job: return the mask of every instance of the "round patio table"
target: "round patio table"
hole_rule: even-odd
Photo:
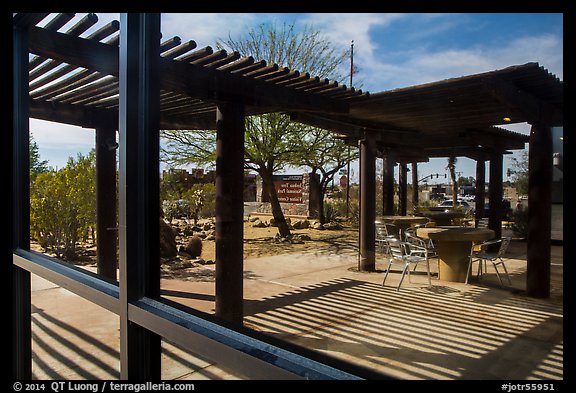
[[[439,226],[441,227],[421,228],[417,229],[417,236],[434,240],[436,242],[439,260],[439,280],[455,282],[465,282],[471,249],[472,245],[481,242],[495,238],[495,231],[485,228],[471,228],[451,226]]]
[[[423,224],[429,221],[428,218],[419,216],[404,216],[394,215],[392,216],[381,216],[376,218],[376,224],[392,224],[396,226],[400,231],[399,238],[405,230],[415,224]]]
[[[463,211],[441,208],[436,208],[432,207],[426,211],[422,211],[418,213],[434,222],[439,226],[448,226],[452,223],[452,219],[458,218],[462,218],[466,217],[466,213],[462,212]]]

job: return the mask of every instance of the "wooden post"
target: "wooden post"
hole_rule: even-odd
[[[476,160],[476,183],[475,206],[475,214],[476,226],[478,226],[478,222],[484,217],[485,197],[485,162],[484,158],[480,158]]]
[[[161,375],[161,337],[130,320],[128,311],[130,304],[145,297],[156,298],[160,297],[159,190],[159,72],[160,14],[122,13],[121,20],[119,58],[119,148],[119,239],[120,339],[120,379],[141,380],[159,380]]]
[[[550,272],[551,230],[551,197],[553,166],[552,156],[553,152],[552,132],[550,126],[542,122],[533,122],[531,129],[529,143],[529,180],[528,203],[527,268],[527,294],[532,297],[545,298],[550,297]]]
[[[376,173],[375,166],[375,141],[370,135],[366,135],[364,139],[360,141],[360,233],[359,237],[360,247],[360,256],[358,269],[361,271],[375,271],[375,235],[376,203],[375,196],[376,186],[375,177]]]
[[[490,213],[488,223],[488,227],[494,231],[496,239],[502,237],[502,229],[503,185],[503,154],[500,152],[495,152],[491,154],[490,161],[490,168],[489,199]]]
[[[403,162],[399,164],[399,215],[406,216],[407,212],[407,164]]]
[[[383,157],[383,181],[382,188],[383,208],[382,215],[394,215],[394,160],[393,155],[389,154]]]
[[[108,127],[96,128],[96,222],[97,244],[97,273],[102,276],[116,282],[117,278],[117,267],[118,263],[117,256],[117,203],[116,180],[116,133],[114,128]]]
[[[419,192],[418,179],[417,162],[413,162],[411,163],[412,171],[412,200],[413,212],[418,207],[419,203]]]
[[[243,318],[243,187],[244,165],[244,108],[242,104],[225,103],[218,105],[217,113],[216,180],[216,315],[221,318],[234,323],[242,324]]]

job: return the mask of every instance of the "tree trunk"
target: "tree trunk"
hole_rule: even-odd
[[[316,211],[311,212],[313,218],[317,218],[322,225],[325,221],[323,199],[322,186],[320,181],[320,177],[314,172],[312,172],[310,177],[309,190],[310,194],[310,198],[314,203]]]
[[[264,188],[268,194],[274,219],[281,237],[286,237],[291,235],[290,229],[285,219],[278,197],[275,187],[274,188],[272,173],[266,170],[260,170],[259,173],[262,179]]]

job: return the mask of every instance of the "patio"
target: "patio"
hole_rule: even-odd
[[[175,37],[160,43],[160,14],[128,14],[85,38],[78,35],[98,20],[91,13],[66,32],[58,32],[75,14],[57,14],[45,28],[36,26],[48,14],[13,14],[13,65],[12,342],[13,378],[93,378],[154,379],[230,377],[215,362],[193,359],[164,344],[160,369],[160,338],[171,338],[187,348],[207,352],[235,369],[265,376],[352,379],[358,375],[290,351],[217,324],[157,301],[160,294],[208,311],[233,324],[243,320],[250,326],[355,362],[401,378],[510,378],[509,364],[524,378],[532,377],[536,364],[522,365],[530,358],[539,364],[562,343],[562,297],[558,303],[558,283],[548,277],[558,266],[550,258],[551,126],[562,126],[562,82],[535,62],[424,85],[370,94],[279,66],[208,47],[194,51],[195,43]],[[490,205],[501,202],[503,157],[510,150],[523,149],[529,142],[529,251],[523,250],[513,273],[517,282],[533,299],[490,287],[461,286],[438,282],[431,292],[417,282],[397,293],[390,287],[380,287],[382,264],[374,255],[375,183],[376,158],[386,156],[386,168],[425,160],[430,157],[466,156],[477,160],[477,184],[484,185],[485,163],[490,162]],[[358,250],[334,259],[318,255],[278,256],[280,261],[243,260],[242,213],[243,136],[245,116],[280,111],[299,122],[331,130],[353,143],[359,140],[362,196]],[[99,276],[73,269],[47,257],[30,252],[29,117],[93,128],[96,135],[97,197],[97,237],[101,254]],[[158,169],[159,129],[216,129],[217,240],[216,282],[160,282],[158,268]],[[494,127],[511,111],[514,121],[531,123],[531,138]],[[31,274],[51,279],[81,297],[49,285],[31,287]],[[118,133],[118,159],[103,142]],[[501,229],[501,216],[493,208],[488,227]],[[114,274],[118,255],[120,273],[118,287],[106,280]],[[551,373],[561,379],[561,364],[556,358]],[[106,232],[117,226],[119,245]],[[498,321],[487,317],[500,313],[514,319]],[[62,68],[39,80],[30,81],[64,63]],[[544,334],[540,325],[552,326],[553,335]],[[393,188],[387,174],[386,201]],[[525,353],[541,346],[546,348],[528,357]],[[528,339],[529,349],[515,344]],[[112,174],[118,164],[118,185]],[[493,296],[490,305],[482,301]],[[349,269],[360,265],[361,272]]]
[[[474,281],[471,285],[433,280],[433,287],[429,289],[423,267],[412,278],[412,283],[405,282],[399,292],[394,289],[400,274],[391,274],[385,288],[381,286],[386,261],[378,257],[376,272],[357,272],[357,250],[348,250],[338,255],[315,252],[249,259],[244,262],[245,326],[296,344],[328,354],[403,380],[455,380],[467,379],[500,380],[563,379],[563,246],[552,246],[552,289],[550,299],[529,298],[523,294],[526,278],[526,242],[513,241],[508,251],[506,262],[515,290],[501,289],[491,269],[481,285]],[[63,289],[33,276],[33,376],[39,379],[117,379],[119,375],[119,317]],[[243,379],[243,377],[221,367],[208,359],[187,353],[164,341],[162,351],[162,379]],[[214,278],[208,275],[195,281],[167,280],[162,281],[163,296],[212,314],[214,306]]]

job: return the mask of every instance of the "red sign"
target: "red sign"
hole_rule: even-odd
[[[283,203],[302,203],[302,175],[279,175],[274,177],[274,184],[278,197],[279,201]]]
[[[346,188],[347,186],[347,177],[346,175],[342,175],[339,180],[341,189],[342,188]]]

